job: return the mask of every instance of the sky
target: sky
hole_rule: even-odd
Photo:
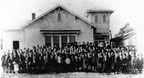
[[[3,18],[1,19],[0,20],[0,29],[16,29],[23,25],[29,21],[31,20],[31,13],[35,12],[37,17],[38,16],[58,4],[60,4],[66,7],[72,11],[82,16],[83,17],[85,17],[86,11],[87,10],[94,7],[106,8],[114,10],[114,13],[111,15],[110,28],[113,34],[113,36],[118,33],[119,29],[123,27],[128,23],[130,24],[130,26],[137,30],[141,30],[142,25],[144,25],[143,23],[144,17],[144,11],[142,11],[142,7],[144,7],[143,3],[144,1],[140,0],[0,0],[0,18]]]
[[[110,28],[112,32],[112,37],[113,37],[118,33],[120,28],[124,27],[127,23],[129,23],[131,27],[135,29],[138,37],[138,43],[141,48],[144,48],[141,46],[144,46],[144,38],[142,34],[143,33],[144,19],[144,8],[143,10],[144,5],[144,1],[142,0],[0,0],[0,30],[7,29],[14,29],[18,28],[26,23],[31,20],[31,13],[36,13],[36,16],[38,16],[45,12],[51,8],[58,4],[60,4],[66,7],[72,11],[78,14],[83,17],[85,16],[87,10],[94,7],[106,8],[109,9],[114,10],[114,13],[111,15],[110,20]]]

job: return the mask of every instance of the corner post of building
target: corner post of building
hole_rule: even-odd
[[[92,33],[92,38],[93,36],[92,40],[94,43],[94,29],[92,25],[90,25]]]
[[[61,35],[59,35],[59,42],[60,52],[62,47]]]
[[[70,36],[68,31],[68,44],[70,41]]]
[[[51,32],[51,48],[53,49],[54,48],[53,43],[53,34]]]
[[[77,38],[79,34],[77,31],[76,38],[76,43],[78,40],[78,38]]]
[[[28,48],[28,25],[26,28],[26,48]]]
[[[109,32],[109,42],[111,47],[113,47],[112,44],[111,40],[112,38],[112,33],[110,29]]]

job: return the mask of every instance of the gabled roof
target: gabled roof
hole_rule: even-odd
[[[98,28],[98,26],[97,26],[83,18],[77,14],[71,11],[63,6],[59,4],[57,5],[46,12],[39,16],[33,20],[32,20],[19,28],[24,28],[28,26],[30,24],[34,22],[47,14],[59,7],[60,7],[67,11],[75,16],[79,18],[85,22],[96,28]]]

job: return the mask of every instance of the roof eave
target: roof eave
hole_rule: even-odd
[[[111,14],[115,11],[113,10],[87,10],[87,13],[109,13]]]

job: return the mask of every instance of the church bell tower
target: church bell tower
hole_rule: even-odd
[[[95,8],[87,10],[87,17],[90,22],[94,24],[98,27],[95,31],[94,29],[94,41],[97,42],[101,42],[101,41],[105,43],[109,43],[110,41],[111,36],[110,25],[110,16],[114,11],[113,10],[103,9],[98,8]]]

